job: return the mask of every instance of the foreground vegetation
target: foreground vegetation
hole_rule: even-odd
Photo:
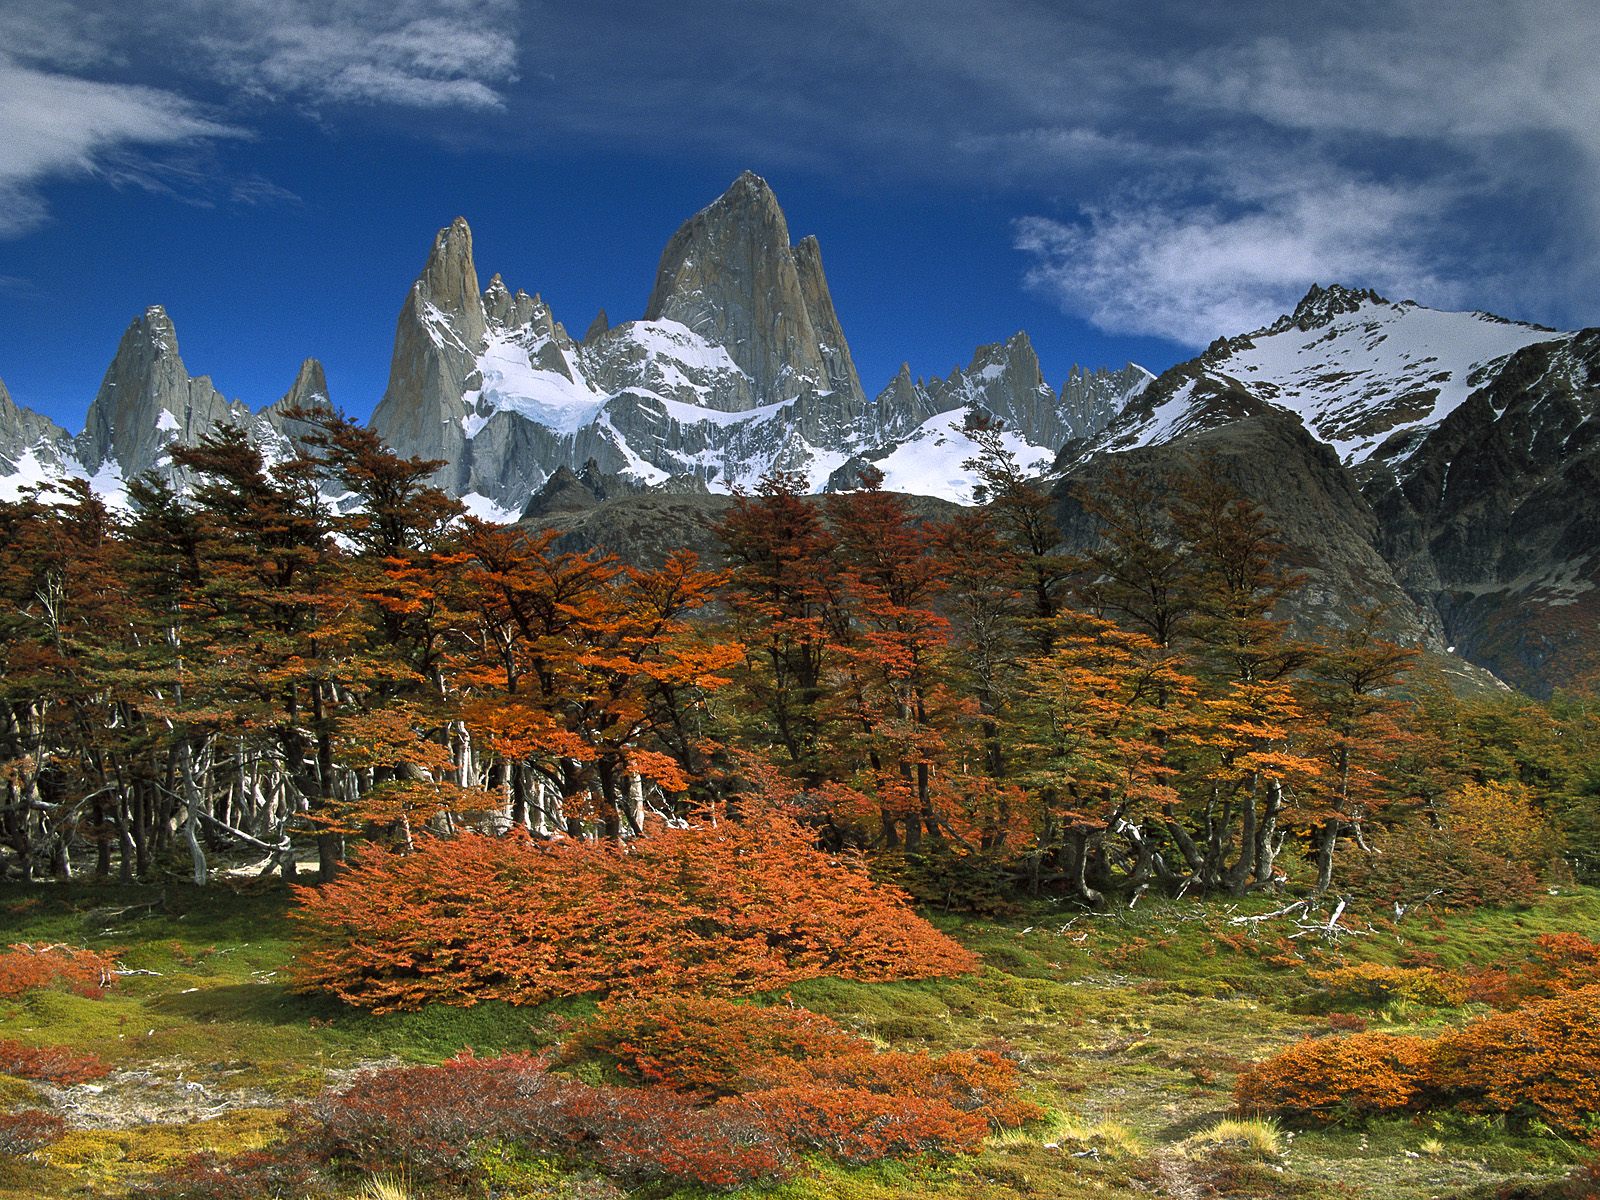
[[[172,451],[192,490],[136,481],[131,514],[111,514],[83,486],[0,505],[0,868],[8,877],[0,971],[0,1169],[11,1195],[186,1200],[384,1196],[892,1196],[1564,1197],[1589,1194],[1600,1115],[1600,894],[1600,720],[1592,697],[1458,699],[1385,636],[1382,613],[1354,613],[1339,631],[1296,630],[1289,617],[1301,578],[1259,511],[1205,464],[1161,481],[1119,473],[1084,504],[1104,536],[1082,556],[1058,554],[1051,500],[1017,472],[998,429],[973,421],[989,504],[930,523],[866,474],[859,490],[817,501],[781,475],[731,503],[716,570],[683,553],[644,569],[473,520],[357,425],[312,413],[297,452],[270,465],[235,430]]]
[[[1466,1197],[1587,1195],[1564,1180],[1587,1153],[1580,1135],[1512,1116],[1454,1111],[1361,1115],[1341,1123],[1253,1120],[1235,1111],[1235,1078],[1251,1064],[1312,1034],[1365,1029],[1431,1038],[1488,1011],[1485,1003],[1446,993],[1351,994],[1312,974],[1359,963],[1469,977],[1487,962],[1528,962],[1537,937],[1600,925],[1600,892],[1562,889],[1525,906],[1446,915],[1424,910],[1393,925],[1344,918],[1345,937],[1293,936],[1328,913],[1269,917],[1275,903],[1151,904],[1099,914],[1045,905],[1003,920],[964,918],[942,924],[983,962],[975,972],[947,979],[872,983],[817,977],[770,998],[820,1013],[886,1049],[942,1054],[991,1047],[1016,1066],[1025,1098],[1044,1115],[985,1139],[976,1154],[913,1157],[856,1167],[805,1154],[792,1179],[747,1191],[771,1197],[1010,1196]],[[124,1196],[205,1150],[231,1156],[269,1144],[287,1112],[362,1068],[440,1062],[470,1047],[480,1059],[557,1047],[592,1018],[593,1001],[569,999],[526,1008],[495,1002],[375,1015],[291,990],[286,982],[292,951],[283,890],[258,883],[234,891],[169,884],[160,891],[88,885],[0,891],[9,936],[36,943],[71,943],[114,954],[122,969],[101,999],[42,989],[0,1002],[6,1037],[100,1057],[111,1073],[77,1086],[1,1080],[8,1107],[43,1104],[66,1113],[71,1128],[59,1142],[0,1165],[0,1197]],[[614,1185],[591,1172],[511,1149],[483,1150],[462,1196],[611,1196]],[[338,1176],[332,1195],[369,1196],[370,1174],[353,1168]],[[582,1056],[563,1072],[601,1084],[613,1067]],[[700,1194],[665,1183],[642,1187],[644,1195]],[[445,1196],[452,1189],[412,1182],[411,1195]]]

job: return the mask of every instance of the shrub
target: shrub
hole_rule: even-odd
[[[1306,1039],[1243,1071],[1236,1082],[1235,1099],[1240,1111],[1273,1114],[1292,1119],[1332,1120],[1406,1111],[1420,1105],[1427,1091],[1432,1044],[1422,1038],[1369,1033]]]
[[[114,980],[115,963],[110,957],[90,950],[61,945],[18,943],[0,953],[0,998],[14,998],[36,989],[66,990],[87,998],[100,999]]]
[[[1321,989],[1328,1008],[1354,1007],[1380,1009],[1398,1001],[1406,1001],[1430,1007],[1457,1007],[1467,1002],[1470,986],[1466,977],[1429,967],[1395,967],[1366,962],[1324,970],[1310,970],[1309,977]]]
[[[937,1057],[924,1053],[880,1052],[870,1049],[794,1064],[786,1074],[827,1088],[920,1101],[945,1107],[958,1114],[976,1116],[988,1130],[1013,1128],[1044,1115],[1039,1107],[1016,1096],[1017,1077],[1014,1065],[992,1051],[954,1052]]]
[[[0,1074],[36,1081],[64,1085],[76,1084],[103,1077],[110,1072],[111,1067],[93,1054],[80,1054],[65,1046],[56,1045],[32,1046],[10,1039],[0,1039]]]
[[[724,1104],[759,1121],[790,1142],[818,1150],[841,1162],[860,1164],[920,1153],[953,1153],[977,1151],[990,1128],[979,1114],[960,1112],[940,1100],[926,1100],[913,1095],[807,1083],[799,1083],[756,1091]]]
[[[1444,1096],[1469,1109],[1502,1113],[1525,1119],[1537,1119],[1570,1134],[1591,1135],[1600,1112],[1600,985],[1592,985],[1529,1004],[1513,1012],[1492,1014],[1441,1038],[1431,1067],[1434,1084]]]
[[[858,863],[825,854],[792,822],[764,814],[759,823],[658,831],[625,847],[565,840],[536,845],[523,836],[430,838],[407,856],[370,851],[331,885],[299,889],[298,920],[305,939],[296,968],[297,986],[380,1012],[415,1008],[429,1002],[468,1004],[489,998],[530,1005],[555,997],[609,991],[750,993],[825,974],[872,981],[961,974],[975,966],[974,956],[914,914],[899,891],[873,882]]]
[[[490,1143],[517,1145],[538,1153],[576,1154],[621,1177],[637,1182],[666,1178],[725,1188],[784,1174],[789,1161],[786,1149],[735,1110],[697,1109],[684,1098],[664,1089],[600,1088],[547,1072],[542,1060],[521,1054],[491,1059],[457,1058],[437,1067],[398,1068],[364,1074],[343,1092],[328,1093],[301,1109],[292,1120],[297,1137],[311,1153],[326,1161],[369,1171],[401,1167],[419,1181],[466,1182],[475,1172],[475,1147]]]
[[[329,1092],[297,1111],[291,1121],[297,1142],[322,1161],[365,1170],[401,1168],[419,1180],[463,1184],[472,1179],[486,1145],[575,1158],[631,1184],[663,1179],[725,1189],[789,1174],[795,1150],[817,1150],[852,1164],[917,1153],[976,1151],[990,1130],[1013,1127],[1041,1116],[1041,1110],[1016,1096],[1017,1074],[1011,1063],[991,1051],[938,1055],[879,1052],[870,1043],[803,1009],[764,1009],[716,998],[664,997],[659,1003],[636,1000],[603,1003],[593,1026],[570,1039],[561,1052],[569,1059],[589,1050],[605,1053],[646,1087],[599,1087],[546,1070],[547,1060],[518,1054],[483,1060],[464,1055],[437,1067],[408,1067],[364,1074],[342,1092]]]
[[[844,1030],[829,1019],[801,1008],[769,1008],[698,997],[661,997],[602,1003],[593,1025],[569,1042],[565,1052],[589,1048],[611,1056],[626,1074],[702,1098],[813,1086],[851,1094],[900,1097],[942,1105],[957,1114],[976,1114],[985,1126],[998,1130],[1018,1126],[1041,1115],[1040,1108],[1016,1096],[1018,1081],[1014,1065],[992,1051],[958,1052],[941,1056],[879,1051],[865,1039]]]
[[[59,1140],[65,1134],[65,1123],[60,1117],[38,1110],[29,1110],[0,1114],[0,1155],[18,1156],[34,1152]]]
[[[165,1168],[130,1189],[130,1196],[137,1200],[282,1200],[309,1198],[318,1178],[318,1168],[299,1146],[281,1145],[231,1156],[208,1152],[195,1154],[176,1166]]]
[[[610,1000],[599,1005],[595,1020],[567,1043],[563,1053],[599,1052],[615,1060],[621,1072],[644,1083],[655,1083],[699,1097],[731,1096],[748,1083],[751,1074],[776,1060],[797,1060],[872,1050],[869,1042],[846,1031],[827,1018],[799,1007],[771,1008],[717,998],[684,995]]]

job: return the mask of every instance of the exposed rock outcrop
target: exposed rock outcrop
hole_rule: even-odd
[[[191,378],[180,355],[175,327],[163,307],[151,306],[127,328],[88,412],[85,432],[77,439],[78,457],[91,472],[107,467],[126,480],[153,468],[170,472],[169,446],[174,443],[193,444],[219,423],[240,424],[249,421],[249,409],[238,401],[229,402],[205,376]]]

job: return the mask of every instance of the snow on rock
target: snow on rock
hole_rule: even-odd
[[[883,487],[887,490],[930,496],[961,504],[973,504],[974,473],[962,465],[979,454],[979,447],[963,430],[962,414],[945,412],[937,415],[925,422],[889,454],[872,464],[884,474]],[[1031,473],[1042,472],[1050,466],[1054,458],[1054,450],[1029,443],[1016,433],[1002,433],[1002,441],[1022,469]]]
[[[500,506],[490,499],[475,492],[471,492],[459,498],[468,515],[489,524],[510,524],[518,520],[521,514],[517,511]]]
[[[1432,428],[1458,407],[1482,382],[1487,368],[1527,345],[1563,338],[1564,334],[1475,312],[1450,312],[1426,308],[1409,301],[1394,304],[1366,295],[1352,311],[1341,312],[1307,329],[1284,321],[1238,341],[1236,349],[1207,363],[1212,372],[1233,377],[1258,396],[1296,414],[1350,466],[1365,461],[1386,439],[1399,432]]]

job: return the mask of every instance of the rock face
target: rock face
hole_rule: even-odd
[[[86,429],[77,440],[78,459],[93,472],[107,471],[126,481],[150,469],[171,470],[167,449],[174,442],[192,444],[219,423],[239,424],[249,420],[249,410],[242,403],[227,401],[206,376],[190,377],[181,358],[174,326],[164,309],[155,305],[133,321],[124,334],[88,412]]]
[[[959,464],[973,449],[948,442],[950,412],[977,407],[1004,421],[1029,462],[1048,464],[1065,432],[1093,417],[1073,416],[1045,383],[1026,335],[980,349],[971,366],[948,379],[914,383],[906,370],[873,402],[866,400],[823,270],[820,248],[813,237],[792,245],[787,222],[769,186],[746,172],[721,197],[681,226],[664,251],[644,319],[613,324],[601,314],[576,343],[539,297],[512,291],[495,275],[479,296],[469,229],[459,220],[441,232],[400,313],[389,385],[372,423],[403,454],[448,461],[436,481],[482,511],[517,514],[561,468],[580,474],[586,465],[646,488],[683,478],[719,491],[751,485],[773,469],[801,473],[813,489],[853,485],[860,466],[872,461],[889,472],[888,486],[960,499],[971,482]],[[1150,377],[1134,368],[1131,391]],[[898,459],[892,453],[908,440],[918,443]]]
[[[1284,565],[1307,576],[1290,615],[1301,634],[1348,624],[1358,606],[1380,605],[1386,610],[1389,633],[1398,640],[1443,653],[1446,647],[1437,613],[1413,601],[1377,548],[1380,525],[1350,471],[1341,464],[1332,449],[1314,437],[1293,414],[1266,405],[1227,421],[1202,425],[1168,441],[1111,456],[1099,455],[1080,463],[1057,484],[1058,521],[1070,545],[1087,546],[1098,534],[1076,498],[1079,488],[1093,493],[1112,466],[1123,466],[1138,474],[1170,477],[1208,460],[1232,487],[1260,504],[1287,548]]]
[[[41,484],[67,473],[67,464],[74,463],[72,438],[69,432],[47,418],[15,404],[4,384],[0,380],[0,499],[11,500],[18,498],[24,488]]]
[[[1089,371],[1075,364],[1060,391],[1060,410],[1065,436],[1060,442],[1093,438],[1124,412],[1133,399],[1140,395],[1154,379],[1150,372],[1131,362],[1121,370],[1113,371],[1103,367]]]
[[[464,457],[466,405],[463,400],[466,381],[477,372],[477,358],[487,331],[487,320],[473,260],[471,233],[466,221],[460,217],[438,234],[422,272],[413,285],[398,318],[388,385],[372,417],[372,425],[392,446],[403,447],[408,455],[460,465]],[[440,482],[447,485],[458,482],[459,471],[447,467]]]
[[[1447,639],[1460,653],[1526,690],[1543,695],[1559,684],[1593,678],[1600,669],[1600,330],[1592,329],[1529,346],[1511,357],[1497,373],[1408,451],[1375,465],[1364,486],[1382,528],[1377,543],[1413,596],[1439,613]]]
[[[675,321],[714,345],[724,346],[749,383],[730,397],[734,411],[790,400],[806,392],[835,392],[859,402],[864,396],[823,275],[819,245],[813,237],[792,248],[786,220],[770,187],[758,176],[745,171],[719,199],[683,224],[664,249],[645,314],[646,322]]]

